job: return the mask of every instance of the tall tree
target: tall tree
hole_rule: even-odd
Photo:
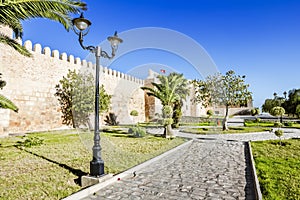
[[[7,26],[12,29],[16,37],[22,37],[23,33],[23,28],[21,22],[22,20],[26,20],[34,18],[45,18],[56,21],[62,24],[67,31],[71,26],[71,21],[70,14],[74,13],[75,14],[80,12],[80,10],[86,10],[86,4],[77,0],[2,0],[0,3],[0,24]],[[0,42],[8,45],[12,47],[20,53],[26,56],[30,56],[31,55],[29,51],[21,45],[16,42],[16,41],[5,35],[0,33]]]
[[[1,94],[0,95],[0,108],[14,110],[12,111],[18,112],[18,107],[10,100]],[[6,85],[6,81],[2,80],[2,75],[0,72],[0,89],[2,90],[5,85]]]
[[[94,78],[92,74],[84,73],[78,73],[75,71],[69,70],[67,76],[62,78],[56,86],[56,90],[55,97],[56,95],[61,106],[63,124],[70,125],[76,128],[82,125],[87,126],[91,129],[91,124],[89,118],[91,113],[93,113],[95,107],[94,104],[95,101],[94,96],[95,87],[94,84]],[[110,105],[111,95],[108,95],[105,90],[103,85],[101,85],[99,93],[100,94],[99,111],[101,113],[109,110]]]
[[[173,119],[172,121],[172,116],[174,108],[176,102],[180,102],[183,98],[184,100],[188,94],[188,83],[187,79],[184,78],[183,74],[174,73],[170,73],[168,76],[160,75],[158,75],[159,83],[152,82],[153,88],[151,87],[142,87],[140,88],[146,91],[147,91],[147,95],[156,97],[160,100],[163,107],[163,116],[165,120],[165,135],[166,137],[171,136],[173,135],[171,126]]]
[[[225,75],[219,74],[212,75],[207,77],[206,80],[195,80],[193,81],[195,88],[195,101],[201,103],[205,107],[212,105],[225,105],[225,115],[223,121],[223,130],[228,130],[227,124],[229,116],[229,108],[232,106],[238,106],[247,105],[248,102],[252,100],[252,96],[248,89],[249,85],[245,83],[245,76],[236,75],[234,71],[230,69]]]

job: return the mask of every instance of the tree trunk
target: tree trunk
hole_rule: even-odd
[[[227,124],[229,116],[229,107],[230,106],[226,105],[226,109],[225,116],[222,123],[223,127],[223,131],[228,130],[228,125]]]
[[[173,138],[174,136],[174,135],[171,124],[167,125],[166,124],[164,131],[164,137],[167,138]]]

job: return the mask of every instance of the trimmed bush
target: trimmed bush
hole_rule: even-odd
[[[129,128],[128,133],[133,135],[135,137],[143,137],[146,135],[146,131],[145,128],[138,126],[137,127],[133,127]]]
[[[281,123],[277,121],[274,123],[274,127],[282,127],[282,123]]]
[[[291,127],[292,127],[294,123],[290,121],[288,122],[284,122],[284,126]]]

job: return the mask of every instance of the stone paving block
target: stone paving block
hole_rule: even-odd
[[[245,144],[241,142],[207,141],[194,140],[192,143],[180,151],[174,152],[168,156],[157,161],[150,167],[144,168],[136,172],[137,176],[134,178],[130,177],[126,177],[114,184],[107,186],[96,193],[96,199],[147,199],[164,199],[169,200],[176,199],[180,200],[199,199],[213,199],[217,200],[222,199],[228,200],[233,199],[246,199],[246,193],[248,198],[254,191],[248,182],[251,181],[246,175],[248,168],[244,153]]]

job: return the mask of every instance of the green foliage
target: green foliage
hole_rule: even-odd
[[[136,110],[132,110],[130,113],[131,116],[138,116],[138,111]]]
[[[273,107],[270,112],[271,115],[276,116],[283,116],[285,113],[285,109],[283,107],[277,106],[275,107]]]
[[[60,23],[68,30],[72,25],[70,17],[70,14],[77,14],[82,10],[86,10],[86,4],[76,0],[70,0],[60,1],[56,0],[54,1],[32,0],[7,0],[3,1],[0,1],[0,24],[7,26],[12,29],[16,37],[22,37],[23,33],[23,29],[21,21],[36,18],[45,18],[53,20]],[[20,53],[26,56],[30,56],[31,54],[27,49],[10,38],[4,34],[0,34],[0,42],[12,47]]]
[[[212,76],[208,76],[205,80],[194,80],[193,82],[195,89],[195,97],[194,101],[201,103],[204,107],[208,107],[210,105],[224,105],[226,108],[226,113],[223,122],[223,130],[227,130],[228,110],[232,106],[242,106],[247,105],[248,102],[252,100],[252,94],[248,91],[249,85],[245,83],[245,76],[236,75],[234,71],[230,69],[224,76],[219,73]]]
[[[261,119],[259,118],[257,118],[253,121],[256,123],[260,123],[261,121]]]
[[[173,119],[171,118],[164,118],[163,122],[165,126],[167,125],[171,125],[173,123]]]
[[[285,109],[287,114],[298,115],[296,116],[300,117],[300,89],[293,89],[288,92],[288,99],[284,102],[283,106]]]
[[[146,134],[146,129],[140,126],[135,126],[137,127],[130,127],[128,131],[128,133],[133,135],[135,137],[144,137]]]
[[[21,141],[18,141],[18,145],[16,146],[30,147],[35,146],[39,146],[43,144],[44,143],[44,139],[40,137],[34,136],[30,136],[28,137],[26,136],[22,138],[25,140]]]
[[[263,105],[262,106],[262,111],[264,112],[268,112],[270,113],[272,109],[273,108],[277,106],[280,106],[281,104],[281,102],[277,99],[266,99]]]
[[[213,116],[214,113],[213,110],[209,109],[209,111],[208,109],[206,113],[208,117],[209,119],[212,115]]]
[[[259,114],[260,113],[259,108],[254,108],[252,109],[251,110],[251,115],[254,116]]]
[[[103,121],[105,121],[107,125],[111,126],[115,126],[119,124],[119,122],[117,120],[117,115],[116,117],[115,113],[110,113],[105,117],[107,118]]]
[[[279,137],[283,136],[283,130],[281,129],[277,130],[274,131],[276,132],[274,132],[277,137]]]
[[[173,109],[172,106],[168,105],[164,105],[166,106],[163,106],[162,110],[164,118],[170,118],[171,117],[173,113]]]
[[[142,87],[140,88],[146,91],[147,91],[147,95],[156,97],[160,100],[163,106],[167,105],[171,105],[175,102],[185,98],[188,93],[188,83],[187,79],[184,78],[183,74],[171,73],[167,76],[161,75],[156,76],[158,77],[160,83],[158,83],[152,82],[153,88],[151,87]]]
[[[4,96],[5,95],[0,94],[0,108],[4,109],[8,109],[12,110],[16,112],[18,112],[19,109],[18,108],[13,102]],[[0,72],[0,89],[2,90],[5,85],[6,85],[6,81],[2,80],[2,75]]]
[[[295,113],[298,117],[299,119],[300,117],[300,105],[299,103],[296,107]]]
[[[284,122],[284,126],[291,127],[292,127],[294,123],[291,121],[287,121],[289,122]]]
[[[180,120],[182,116],[182,109],[181,111],[182,106],[181,102],[178,101],[174,103],[173,114],[172,118],[173,118],[172,128],[178,128],[179,126]]]
[[[77,73],[75,70],[69,70],[67,76],[62,78],[56,86],[56,90],[55,97],[56,95],[61,106],[61,110],[62,114],[63,124],[70,125],[74,127],[78,127],[82,125],[89,125],[89,118],[90,114],[94,112],[95,93],[94,78],[92,74]],[[109,110],[111,96],[106,93],[103,84],[99,89],[100,100],[99,103],[99,112],[101,113]]]
[[[281,123],[277,121],[275,122],[274,123],[274,127],[282,127],[282,123]]]

